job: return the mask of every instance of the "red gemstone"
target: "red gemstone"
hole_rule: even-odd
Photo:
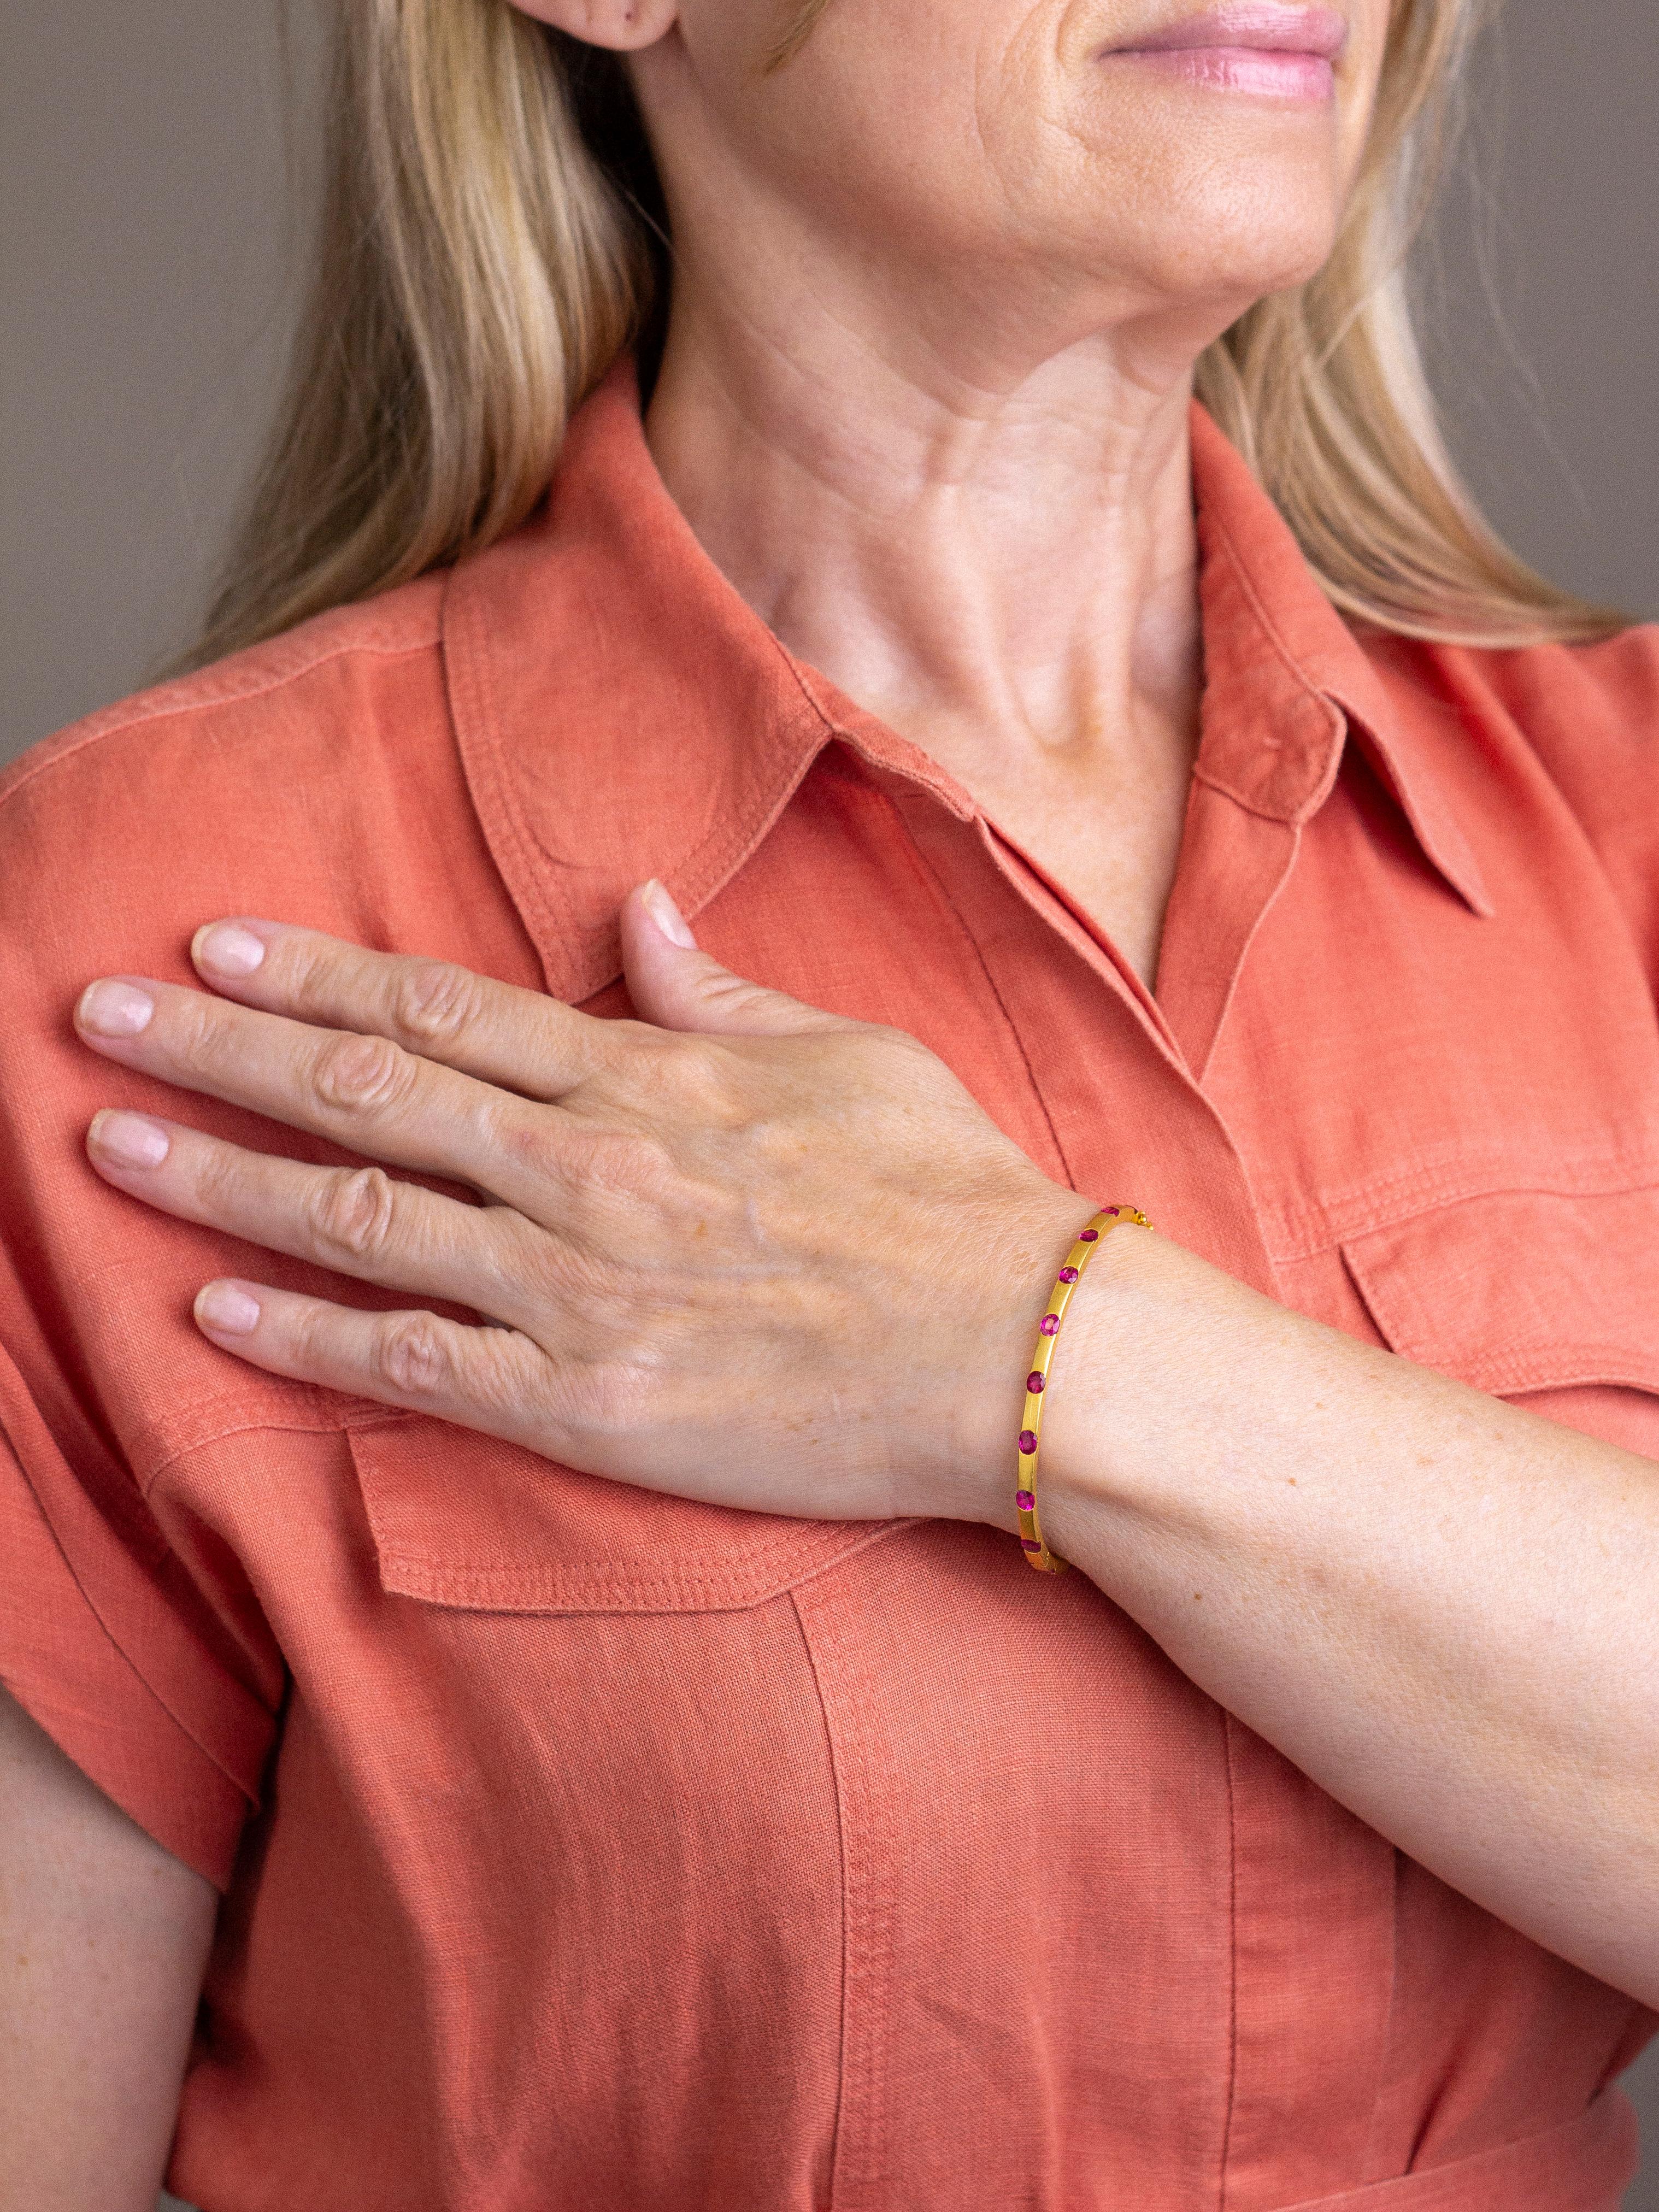
[[[1045,1387],[1045,1377],[1041,1371],[1034,1370],[1028,1376],[1027,1385],[1027,1392],[1040,1393]]]
[[[1040,1332],[1043,1336],[1051,1337],[1056,1334],[1059,1325],[1059,1317],[1054,1315],[1046,1315],[1041,1323]]]
[[[1016,1495],[1017,1508],[1024,1511],[1030,1511],[1034,1509],[1035,1500],[1033,1493],[1024,1490],[1018,1490]]]
[[[1035,1433],[1029,1430],[1024,1430],[1020,1432],[1018,1440],[1018,1449],[1023,1455],[1030,1455],[1037,1450],[1037,1438]]]
[[[1079,1241],[1085,1243],[1091,1243],[1098,1239],[1099,1231],[1093,1228],[1086,1228],[1080,1232]]]
[[[1023,1548],[1029,1553],[1040,1553],[1043,1547],[1039,1540],[1022,1537],[1021,1541]]]
[[[1075,1283],[1079,1278],[1079,1272],[1076,1268],[1067,1266],[1060,1270],[1058,1279],[1062,1283],[1067,1284]]]

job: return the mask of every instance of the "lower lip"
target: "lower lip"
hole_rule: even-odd
[[[1241,47],[1215,46],[1152,51],[1118,49],[1105,58],[1133,63],[1139,68],[1184,84],[1209,89],[1251,94],[1299,104],[1328,103],[1334,96],[1335,79],[1332,62],[1316,54]]]

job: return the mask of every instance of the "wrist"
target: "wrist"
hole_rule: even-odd
[[[1041,1188],[1000,1213],[996,1231],[986,1239],[976,1286],[968,1305],[980,1313],[980,1326],[956,1341],[943,1433],[947,1437],[948,1516],[981,1522],[1017,1536],[1018,1439],[1022,1427],[1026,1382],[1041,1320],[1066,1255],[1093,1208],[1087,1198],[1045,1180]]]
[[[1045,1393],[1039,1464],[1034,1478],[1043,1533],[1053,1550],[1066,1560],[1085,1549],[1084,1530],[1097,1525],[1100,1515],[1133,1510],[1140,1488],[1135,1475],[1135,1453],[1145,1431],[1138,1413],[1160,1389],[1153,1372],[1158,1345],[1168,1342],[1168,1318],[1159,1322],[1159,1294],[1170,1255],[1180,1251],[1151,1229],[1126,1221],[1106,1234],[1073,1296],[1055,1346]],[[1013,1519],[1014,1455],[1008,1452],[1010,1522]]]

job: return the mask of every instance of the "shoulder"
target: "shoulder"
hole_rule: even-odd
[[[1609,753],[1650,769],[1659,756],[1659,624],[1635,626],[1601,641],[1588,645],[1548,644],[1507,651],[1470,652],[1461,656],[1534,748],[1571,776],[1582,768],[1608,765]]]
[[[1458,692],[1485,726],[1511,737],[1543,771],[1606,859],[1659,874],[1659,625],[1641,625],[1589,645],[1550,644],[1507,651],[1443,653]]]
[[[1597,642],[1552,642],[1505,648],[1468,647],[1407,639],[1369,629],[1361,632],[1364,650],[1386,679],[1428,696],[1458,699],[1480,718],[1508,722],[1528,744],[1555,752],[1569,733],[1623,744],[1639,756],[1659,745],[1659,623],[1634,625]]]
[[[1540,769],[1588,828],[1602,816],[1659,794],[1659,624],[1637,625],[1594,644],[1548,643],[1506,649],[1482,648],[1369,637],[1365,648],[1398,702],[1430,715],[1449,708],[1484,754]],[[1648,827],[1659,853],[1659,814]]]
[[[155,855],[174,840],[201,833],[216,806],[238,790],[269,798],[347,756],[372,754],[392,720],[404,722],[411,708],[445,720],[439,662],[444,576],[434,574],[362,605],[329,611],[276,638],[105,708],[31,748],[0,775],[0,869],[11,886],[53,858],[116,859],[125,851]]]
[[[197,926],[220,915],[252,914],[302,924],[365,943],[425,943],[450,901],[489,907],[489,864],[458,754],[444,677],[441,624],[446,577],[435,574],[362,606],[331,612],[272,641],[97,713],[24,754],[0,781],[0,987],[13,1022],[0,1112],[22,1084],[38,1091],[63,1080],[64,1010],[90,975],[128,972],[192,982],[187,948]]]
[[[390,845],[383,831],[404,777],[453,757],[440,647],[444,578],[438,574],[359,606],[328,612],[274,640],[100,710],[27,751],[0,778],[0,962],[33,972],[130,961],[153,973],[160,942],[171,943],[185,919],[221,910],[282,913],[349,873],[346,855]]]
[[[1527,787],[1544,792],[1571,837],[1588,843],[1659,988],[1659,625],[1642,625],[1590,645],[1550,644],[1506,651],[1428,648],[1438,685],[1457,708],[1463,725],[1498,770],[1498,784],[1515,804]]]

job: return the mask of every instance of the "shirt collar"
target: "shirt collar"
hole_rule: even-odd
[[[708,558],[661,483],[643,436],[632,363],[623,362],[575,416],[548,498],[526,526],[453,572],[445,597],[444,652],[451,706],[469,785],[506,885],[538,948],[553,994],[580,1003],[621,972],[616,914],[629,887],[654,873],[690,915],[708,902],[768,832],[826,741],[840,738],[878,766],[909,779],[965,820],[976,812],[969,795],[917,748],[858,710],[785,650]],[[1476,910],[1488,911],[1474,863],[1420,747],[1413,747],[1364,651],[1316,585],[1291,534],[1242,460],[1200,409],[1194,411],[1194,477],[1203,554],[1206,689],[1200,774],[1249,810],[1287,820],[1304,820],[1330,791],[1350,723],[1386,777],[1431,861]]]
[[[1492,910],[1475,858],[1454,814],[1431,735],[1400,712],[1362,643],[1319,586],[1293,534],[1241,456],[1201,407],[1194,406],[1191,427],[1200,556],[1206,691],[1198,775],[1252,811],[1298,823],[1318,811],[1335,782],[1346,734],[1351,732],[1402,810],[1425,855],[1474,912],[1488,916]]]

